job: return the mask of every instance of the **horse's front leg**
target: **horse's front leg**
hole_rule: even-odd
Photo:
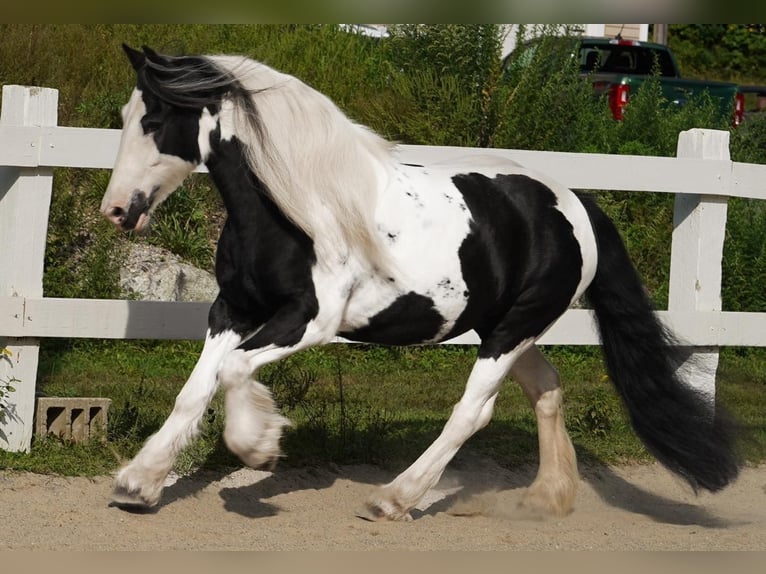
[[[201,355],[189,378],[176,398],[174,409],[158,432],[150,437],[137,455],[117,473],[112,505],[125,508],[148,508],[156,505],[160,498],[166,476],[170,471],[180,451],[197,435],[200,423],[217,388],[217,373],[223,359],[240,344],[242,337],[232,330],[224,330],[212,335],[209,329]]]
[[[289,425],[289,421],[280,414],[268,388],[255,379],[258,369],[267,364],[277,361],[303,349],[326,343],[334,336],[340,319],[338,315],[327,313],[306,321],[303,309],[299,306],[283,309],[254,336],[225,358],[219,372],[219,381],[225,391],[226,421],[224,436],[227,447],[249,466],[255,468],[272,465],[280,455],[279,443],[283,427]]]

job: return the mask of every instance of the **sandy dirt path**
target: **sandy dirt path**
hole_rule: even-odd
[[[533,477],[533,468],[511,473],[484,459],[456,469],[450,467],[436,489],[430,491],[410,523],[369,523],[354,516],[372,486],[392,479],[392,474],[370,466],[353,466],[300,469],[278,469],[273,473],[243,469],[226,475],[203,473],[188,477],[172,477],[156,512],[135,515],[109,506],[111,477],[75,478],[0,471],[0,509],[5,527],[0,549],[104,550],[552,550],[766,550],[766,466],[745,469],[738,481],[721,493],[694,495],[685,485],[658,465],[582,469],[581,487],[574,512],[563,518],[532,519],[518,515],[514,507]]]

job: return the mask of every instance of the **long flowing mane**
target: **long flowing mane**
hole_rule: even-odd
[[[231,130],[244,145],[249,166],[264,184],[275,202],[285,215],[313,239],[321,263],[322,257],[345,258],[349,254],[342,249],[354,249],[380,271],[393,276],[396,270],[377,234],[374,218],[379,184],[385,179],[393,145],[367,128],[353,122],[328,98],[294,77],[277,71],[262,63],[240,56],[213,55],[203,57],[221,72],[218,76],[201,80],[199,74],[191,73],[176,75],[173,88],[177,94],[182,92],[181,84],[204,81],[220,90],[227,81],[232,88],[227,93],[233,107]]]

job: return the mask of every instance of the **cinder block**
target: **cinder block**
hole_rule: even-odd
[[[112,399],[102,398],[60,397],[38,397],[37,402],[35,430],[37,435],[42,436],[53,435],[59,438],[76,442],[82,442],[94,437],[105,436],[108,418],[108,410]]]

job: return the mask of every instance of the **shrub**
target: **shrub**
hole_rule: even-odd
[[[613,123],[605,101],[594,98],[590,85],[582,80],[577,62],[571,55],[576,43],[567,28],[543,29],[544,35],[531,44],[519,43],[506,64],[497,102],[498,114],[497,130],[492,139],[496,147],[573,152],[577,151],[596,152],[610,152]],[[524,36],[524,28],[519,28],[519,38]]]
[[[732,160],[747,163],[766,164],[766,113],[754,114],[746,119],[737,130],[732,130],[730,146]]]
[[[7,403],[8,396],[16,390],[13,385],[21,381],[12,376],[10,377],[0,378],[0,425],[6,424],[10,409],[8,402]],[[0,361],[8,360],[11,355],[11,351],[4,347],[0,348]]]
[[[385,75],[384,97],[379,100],[375,109],[380,116],[379,129],[389,137],[408,143],[438,145],[482,146],[489,145],[493,128],[493,98],[500,72],[499,65],[501,39],[497,25],[409,25],[390,26],[390,37],[380,48],[386,65],[382,69]]]
[[[108,181],[109,173],[104,171],[90,170],[60,169],[56,171],[50,213],[43,282],[44,294],[49,297],[115,298],[119,296],[119,263],[125,240],[98,212],[98,206]]]
[[[762,200],[733,198],[729,201],[728,218],[722,268],[722,301],[724,310],[733,311],[766,312],[766,246],[766,206]]]

